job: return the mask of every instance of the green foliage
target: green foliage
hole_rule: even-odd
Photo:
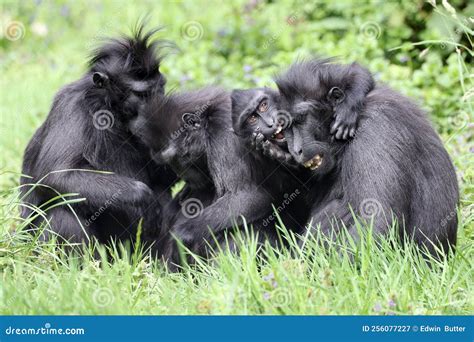
[[[0,314],[118,313],[151,314],[261,313],[278,314],[390,314],[469,314],[473,309],[474,287],[472,275],[472,261],[474,254],[474,206],[473,107],[472,45],[474,4],[466,0],[439,3],[407,0],[395,1],[323,1],[311,2],[300,0],[270,1],[255,0],[221,1],[87,1],[21,1],[5,0],[0,11],[1,32],[0,49],[0,256]],[[377,78],[418,101],[429,114],[453,159],[458,173],[461,193],[458,254],[430,269],[410,247],[392,248],[387,245],[377,246],[370,241],[359,252],[358,263],[352,264],[335,252],[322,253],[314,241],[296,258],[286,251],[279,253],[269,250],[261,267],[257,266],[255,244],[248,243],[239,257],[222,253],[213,264],[187,269],[180,274],[170,274],[144,256],[127,254],[126,248],[116,246],[114,263],[98,262],[91,257],[67,258],[50,244],[40,246],[32,236],[12,232],[24,225],[17,217],[17,190],[23,150],[35,130],[46,117],[54,95],[60,87],[76,79],[83,73],[88,55],[102,37],[128,33],[137,20],[148,14],[151,25],[165,25],[160,37],[174,41],[179,49],[169,49],[161,69],[168,79],[168,90],[187,89],[214,83],[230,89],[268,85],[273,86],[272,77],[297,59],[315,56],[338,56],[342,62],[357,61],[367,66]]]

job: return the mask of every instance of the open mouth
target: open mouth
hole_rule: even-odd
[[[303,164],[304,166],[305,167],[311,169],[309,170],[314,170],[318,169],[321,164],[322,164],[323,158],[321,155],[318,154]]]
[[[283,129],[280,125],[274,133],[273,132],[272,139],[278,142],[284,142],[285,140],[285,136],[283,130]]]

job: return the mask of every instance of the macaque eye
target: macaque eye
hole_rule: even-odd
[[[134,94],[138,97],[143,99],[148,97],[149,96],[149,92],[147,91],[133,91]]]
[[[261,113],[263,113],[267,111],[268,109],[268,102],[265,100],[261,102],[258,107],[258,111]]]
[[[254,114],[252,114],[252,115],[248,117],[247,122],[252,125],[256,124],[258,120],[258,116]]]

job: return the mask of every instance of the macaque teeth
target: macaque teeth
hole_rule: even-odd
[[[310,168],[310,170],[316,170],[322,163],[323,158],[318,154],[319,155],[317,155],[308,161],[303,164],[306,168]]]
[[[286,140],[283,132],[283,128],[280,126],[279,125],[277,129],[272,135],[272,139],[278,140],[278,141],[282,142]]]

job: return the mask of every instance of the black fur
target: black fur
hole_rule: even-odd
[[[286,142],[284,136],[279,139],[276,133],[283,135],[286,127],[290,125],[291,116],[287,113],[281,110],[279,102],[280,97],[278,92],[269,88],[256,88],[258,89],[238,90],[233,90],[232,95],[233,114],[232,116],[234,132],[243,139],[243,141],[252,150],[261,150],[263,154],[278,161],[284,162],[289,166],[293,160],[286,147]]]
[[[364,103],[365,97],[375,86],[374,80],[370,72],[357,63],[353,63],[348,65],[333,63],[331,59],[313,59],[313,60],[295,63],[290,67],[285,77],[278,80],[279,90],[283,96],[295,97],[302,101],[315,98],[322,100],[332,106],[333,114],[330,119],[332,122],[330,132],[337,139],[345,140],[355,136],[359,116]]]
[[[161,96],[164,92],[165,79],[159,71],[160,59],[157,42],[151,39],[156,30],[145,33],[140,24],[132,37],[109,40],[96,51],[90,61],[90,68],[83,77],[61,89],[55,97],[51,110],[46,120],[36,132],[26,148],[23,163],[23,174],[30,177],[21,177],[22,210],[21,217],[32,219],[31,228],[36,229],[48,219],[50,231],[43,232],[42,239],[48,239],[51,231],[72,242],[88,241],[92,235],[102,242],[108,241],[112,237],[127,240],[135,235],[138,218],[144,217],[147,222],[156,219],[162,205],[170,199],[168,188],[176,179],[175,174],[163,167],[157,167],[151,162],[146,149],[129,131],[128,122],[136,115],[151,96]],[[76,194],[72,198],[86,199],[70,206],[60,205],[47,211],[44,217],[36,215],[31,206],[44,208],[62,201],[53,199],[59,194]],[[110,171],[105,174],[93,171]]]
[[[348,65],[333,63],[332,59],[314,59],[309,61],[294,63],[290,68],[285,79],[280,79],[281,91],[283,96],[294,97],[303,102],[307,99],[318,99],[326,106],[331,108],[332,114],[327,119],[331,124],[329,132],[336,140],[346,140],[355,137],[359,116],[367,94],[374,89],[375,84],[372,76],[368,70],[356,63]],[[284,134],[284,130],[291,124],[292,116],[279,105],[279,93],[269,88],[247,90],[250,91],[260,90],[272,108],[259,122],[253,125],[255,129],[252,134],[252,147],[262,151],[264,155],[277,160],[291,166],[293,163],[293,159],[287,149]],[[279,139],[273,135],[277,129],[281,130]],[[297,83],[297,88],[293,87]]]
[[[374,220],[374,229],[377,234],[385,235],[394,221],[398,221],[400,238],[407,236],[414,239],[418,245],[427,247],[432,254],[436,254],[435,245],[441,247],[445,252],[456,243],[457,222],[456,212],[459,196],[455,171],[451,161],[438,136],[421,110],[407,98],[384,86],[378,86],[367,95],[364,107],[359,108],[360,124],[354,139],[348,142],[334,141],[330,134],[333,109],[326,96],[327,87],[310,91],[314,84],[312,73],[314,65],[304,63],[292,68],[276,80],[281,94],[280,103],[282,109],[292,114],[292,125],[285,133],[289,151],[297,162],[310,170],[312,174],[307,202],[312,205],[311,220],[313,227],[321,225],[320,230],[327,235],[336,236],[340,226],[336,223],[342,221],[352,235],[357,237],[351,210],[367,221]],[[321,156],[312,163],[307,162],[317,155]],[[346,99],[350,99],[350,95],[346,94]],[[330,73],[325,76],[330,80]]]
[[[172,234],[181,240],[194,252],[202,255],[206,255],[206,243],[213,243],[213,234],[221,244],[226,231],[236,225],[242,225],[242,216],[259,234],[262,242],[266,238],[272,243],[277,244],[277,233],[274,226],[275,220],[264,221],[273,211],[271,204],[279,205],[284,199],[284,186],[282,180],[275,177],[269,177],[269,169],[263,169],[260,163],[261,156],[250,153],[232,131],[230,95],[219,88],[206,88],[197,91],[175,94],[165,98],[158,98],[150,105],[148,113],[139,117],[132,125],[132,130],[152,151],[155,161],[168,164],[186,181],[186,187],[166,210],[168,217],[165,224],[164,234]],[[202,205],[202,210],[194,217],[185,217],[185,204],[192,200]]]

